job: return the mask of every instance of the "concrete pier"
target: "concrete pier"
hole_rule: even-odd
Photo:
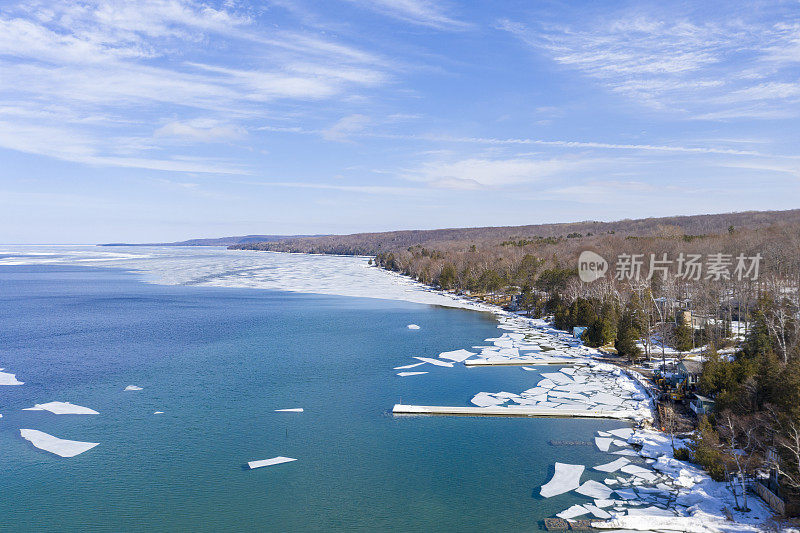
[[[395,404],[393,410],[394,415],[433,415],[466,416],[543,417],[582,418],[632,419],[634,414],[627,411],[617,411],[597,409],[558,409],[529,406],[507,407],[437,406],[428,406]]]

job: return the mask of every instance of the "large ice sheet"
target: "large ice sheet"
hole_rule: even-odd
[[[578,488],[580,485],[580,479],[585,469],[584,465],[575,465],[556,462],[554,474],[550,481],[541,487],[540,494],[546,498],[565,493]]]
[[[92,409],[67,402],[54,401],[41,404],[35,404],[34,407],[22,409],[24,410],[33,411],[49,411],[55,414],[68,414],[91,415],[99,414],[98,412]]]
[[[293,458],[279,456],[268,459],[262,460],[251,461],[247,463],[250,469],[254,469],[269,466],[295,461],[298,460]]]
[[[30,429],[20,429],[20,433],[23,438],[31,442],[35,447],[63,457],[72,457],[80,454],[100,444],[98,443],[85,442],[62,439],[56,437],[38,430]]]
[[[5,246],[0,264],[63,264],[84,265],[88,263],[137,270],[144,273],[148,281],[171,285],[191,284],[196,285],[281,290],[293,292],[376,298],[488,311],[496,311],[493,307],[429,288],[405,276],[369,265],[369,257],[295,254],[261,251],[229,250],[204,247],[116,248],[112,251],[94,246],[48,247]],[[37,257],[34,253],[49,255]]]

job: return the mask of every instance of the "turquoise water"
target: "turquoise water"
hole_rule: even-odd
[[[537,488],[549,479],[555,461],[592,465],[608,461],[607,456],[589,445],[554,445],[551,441],[591,441],[596,429],[620,427],[620,422],[587,420],[419,417],[394,417],[389,413],[394,403],[465,405],[478,390],[519,392],[534,385],[539,375],[514,368],[419,367],[431,373],[401,379],[391,367],[417,362],[410,356],[435,356],[442,351],[469,347],[499,334],[493,317],[482,313],[392,301],[297,294],[273,291],[141,284],[137,275],[117,270],[48,266],[0,266],[0,365],[26,383],[20,387],[0,387],[0,530],[371,531],[536,531],[544,518],[587,499],[575,494],[541,500]],[[37,449],[19,436],[19,428],[38,429],[64,438],[102,443],[75,458],[62,458]],[[100,416],[73,416],[20,410],[34,403],[68,401],[98,410]],[[297,462],[251,471],[244,469],[245,462],[279,455],[297,458]],[[273,409],[303,407],[304,413],[274,413]],[[122,392],[129,383],[144,387],[140,392]],[[406,329],[409,322],[421,325],[419,332]]]

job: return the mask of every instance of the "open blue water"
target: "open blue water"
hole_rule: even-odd
[[[151,285],[124,271],[56,266],[0,266],[0,364],[26,384],[0,389],[0,529],[11,531],[143,531],[537,531],[543,518],[587,499],[574,494],[541,500],[537,488],[551,477],[554,461],[591,465],[608,461],[595,447],[554,445],[550,441],[591,441],[596,429],[620,427],[619,421],[446,417],[394,417],[389,413],[394,403],[465,405],[478,390],[518,392],[534,385],[539,375],[516,368],[420,367],[427,375],[400,378],[391,367],[416,362],[411,355],[436,356],[440,351],[467,348],[499,333],[490,314],[384,300],[294,294],[276,291]],[[102,443],[75,458],[62,458],[37,449],[19,436],[19,428],[38,429],[64,438]],[[34,403],[68,401],[98,410],[100,416],[73,416],[20,410]],[[245,462],[279,455],[297,458],[297,462],[251,471],[243,469]],[[273,409],[303,407],[303,413],[273,413]],[[144,387],[140,392],[122,392],[129,383]],[[421,325],[419,332],[406,329],[409,322]]]

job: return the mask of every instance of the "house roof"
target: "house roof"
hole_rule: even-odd
[[[685,360],[678,365],[679,368],[684,370],[688,373],[695,374],[700,374],[702,371],[702,363],[697,361]]]

